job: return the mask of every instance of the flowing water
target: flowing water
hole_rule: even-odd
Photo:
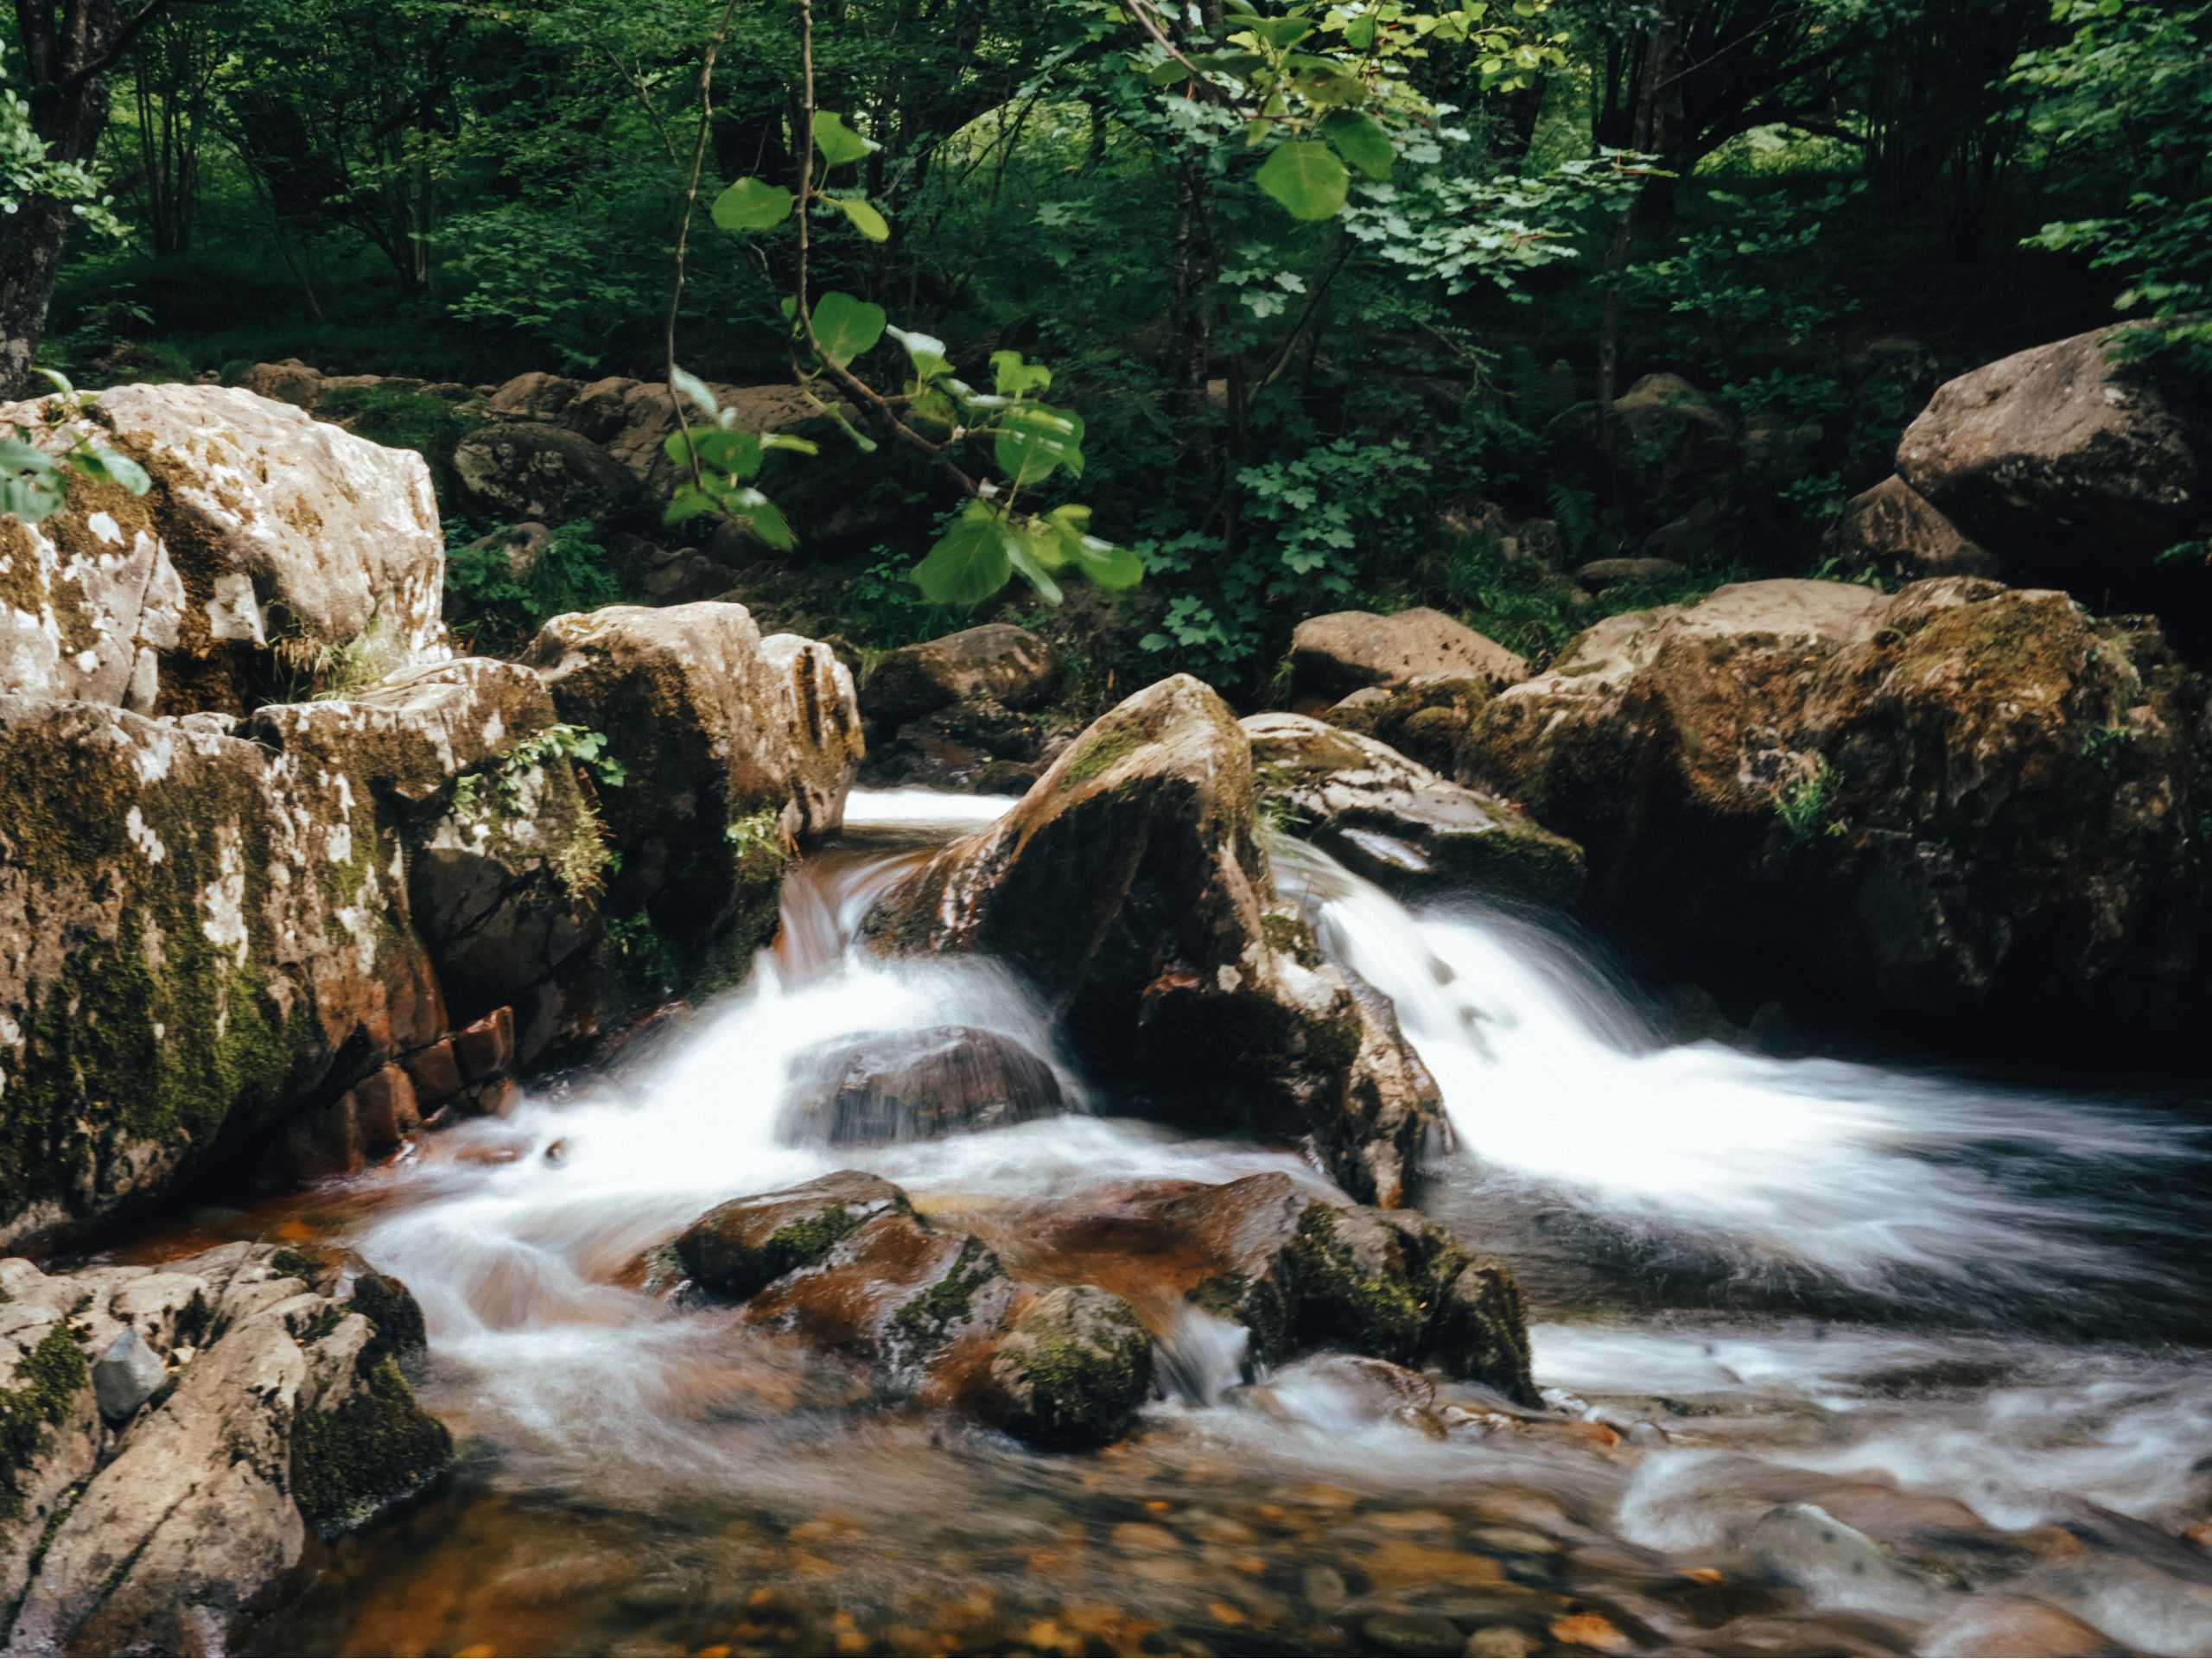
[[[853,797],[849,838],[795,872],[773,959],[648,1059],[542,1090],[512,1117],[430,1136],[410,1159],[289,1204],[280,1225],[344,1237],[421,1297],[433,1342],[422,1392],[468,1447],[451,1489],[397,1522],[316,1557],[305,1598],[257,1633],[264,1651],[1473,1651],[2009,1652],[2072,1639],[2068,1615],[2142,1651],[2212,1649],[2212,1557],[2178,1535],[2212,1510],[2212,1374],[2205,1368],[2207,1103],[2102,1084],[2072,1088],[1757,1054],[1716,1041],[1667,1044],[1597,949],[1538,920],[1461,906],[1412,912],[1309,848],[1279,849],[1278,879],[1307,906],[1327,950],[1388,994],[1442,1089],[1458,1142],[1433,1173],[1423,1207],[1513,1266],[1530,1296],[1535,1375],[1554,1410],[1443,1437],[1367,1408],[1324,1365],[1252,1377],[1238,1330],[1191,1310],[1159,1332],[1163,1394],[1128,1443],[1090,1458],[1046,1456],[938,1415],[859,1407],[851,1375],[717,1311],[676,1311],[639,1294],[643,1257],[709,1205],[858,1163],[904,1185],[921,1209],[1019,1253],[1021,1206],[1129,1180],[1282,1172],[1327,1191],[1292,1147],[1195,1137],[1144,1122],[1072,1068],[1020,985],[984,962],[880,963],[850,945],[858,913],[927,847],[1010,804],[902,791]],[[791,1058],[827,1037],[950,1023],[1000,1030],[1053,1060],[1077,1112],[1008,1128],[865,1153],[785,1144],[777,1128]]]

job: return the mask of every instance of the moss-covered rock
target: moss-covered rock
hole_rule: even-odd
[[[795,1188],[734,1199],[706,1212],[677,1237],[674,1247],[686,1273],[709,1292],[734,1300],[747,1300],[776,1279],[800,1268],[818,1265],[843,1238],[880,1213],[912,1213],[905,1194],[889,1182],[855,1170],[823,1177]]]
[[[1040,1445],[1071,1447],[1103,1444],[1123,1435],[1153,1389],[1152,1340],[1126,1300],[1091,1286],[1058,1287],[1039,1297],[1017,1319],[994,1353],[988,1368],[987,1409],[993,1421],[1018,1437]]]
[[[1261,801],[1290,832],[1321,843],[1362,874],[1402,890],[1465,889],[1489,896],[1566,906],[1578,899],[1584,874],[1581,851],[1572,842],[1547,831],[1510,803],[1452,783],[1377,741],[1304,715],[1270,712],[1245,719]]]
[[[1142,1079],[1155,1109],[1193,1121],[1242,1122],[1278,1134],[1307,1135],[1347,1190],[1393,1200],[1404,1191],[1437,1100],[1433,1086],[1385,1015],[1311,950],[1277,943],[1299,937],[1289,908],[1279,899],[1261,836],[1249,744],[1224,702],[1200,681],[1178,675],[1129,698],[1084,730],[999,823],[949,845],[876,906],[865,925],[880,949],[901,952],[977,951],[1003,958],[1025,974],[1056,1012],[1076,1053],[1102,1072]]]
[[[2212,914],[2206,682],[2176,658],[2156,626],[2140,619],[2096,619],[2064,594],[1955,577],[1914,584],[1892,597],[1848,584],[1772,581],[1725,588],[1699,605],[1614,617],[1580,637],[1547,675],[1498,696],[1479,715],[1465,758],[1467,780],[1507,793],[1587,849],[1592,909],[1669,975],[1700,979],[1753,1005],[1782,993],[1891,1020],[1918,1018],[1955,1039],[1978,1020],[2005,1040],[2095,1042],[2117,1033],[2180,1033],[2203,1015]]]
[[[444,1425],[422,1410],[392,1360],[385,1358],[377,1362],[353,1391],[332,1408],[303,1410],[292,1427],[291,1462],[294,1492],[301,1514],[319,1535],[327,1539],[358,1527],[398,1501],[411,1497],[444,1473],[454,1455],[451,1434]]]

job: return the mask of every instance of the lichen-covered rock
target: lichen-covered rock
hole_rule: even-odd
[[[1892,476],[1853,499],[1823,537],[1824,549],[1848,572],[1871,570],[1906,581],[1948,575],[1999,575],[2000,562],[1962,531],[1901,478]]]
[[[1268,713],[1245,719],[1261,800],[1278,807],[1289,830],[1322,844],[1356,870],[1387,885],[1408,887],[1460,887],[1501,897],[1566,906],[1578,897],[1583,875],[1580,849],[1538,826],[1511,804],[1452,783],[1373,739],[1296,714]]]
[[[2158,556],[2177,543],[2203,535],[2212,518],[2212,425],[2191,401],[2161,385],[2150,365],[2114,361],[2132,324],[2085,334],[2014,354],[1944,385],[1900,439],[1896,464],[1903,480],[1998,561],[2007,580],[2054,584],[2101,602],[2152,606],[2182,594],[2200,611],[2204,605],[2203,560],[2161,566]]]
[[[2143,619],[2095,619],[2063,594],[1953,577],[1915,584],[1894,596],[1836,582],[1767,582],[1725,588],[1699,605],[1610,618],[1573,641],[1550,672],[1492,701],[1477,719],[1462,777],[1510,794],[1586,849],[1592,908],[1630,943],[1676,971],[1766,1001],[1795,988],[1847,1008],[1948,1023],[1978,1014],[2055,1041],[2130,1028],[2179,1030],[2204,1007],[2203,955],[2212,905],[2201,825],[2208,810],[2206,691]]]
[[[745,607],[733,603],[703,602],[659,609],[619,607],[553,619],[524,656],[544,680],[563,721],[604,734],[627,780],[600,803],[620,859],[604,906],[614,916],[645,915],[697,986],[741,978],[755,949],[772,937],[788,850],[836,830],[864,747],[851,677],[826,646],[788,634],[763,639]]]
[[[966,1027],[877,1033],[858,1039],[836,1039],[802,1052],[793,1060],[791,1089],[780,1124],[784,1139],[836,1146],[884,1145],[1006,1127],[1062,1112],[1065,1101],[1052,1066],[1011,1039],[996,1033]]]
[[[601,446],[564,427],[536,421],[495,420],[467,435],[455,448],[451,463],[463,508],[481,517],[502,521],[537,520],[553,524],[586,518],[603,526],[619,524],[642,511],[645,495],[632,474]]]
[[[378,446],[250,391],[204,385],[130,385],[105,391],[87,414],[73,414],[54,399],[0,407],[0,425],[22,425],[45,448],[88,437],[142,462],[154,483],[143,498],[102,481],[72,480],[65,507],[35,526],[0,518],[0,693],[79,698],[151,713],[245,712],[302,663],[335,654],[384,670],[442,653],[443,541],[428,470],[419,456]]]
[[[1398,684],[1421,676],[1444,674],[1471,676],[1497,689],[1527,678],[1529,667],[1522,658],[1440,611],[1417,608],[1386,616],[1363,612],[1339,612],[1306,619],[1294,632],[1290,652],[1294,693],[1300,698],[1337,699],[1365,686]]]
[[[966,699],[988,698],[1012,709],[1027,708],[1050,691],[1059,668],[1049,645],[1034,634],[1007,623],[984,625],[895,650],[875,663],[861,690],[860,708],[871,727],[892,729],[916,717]]]
[[[0,1473],[0,1604],[14,1610],[6,1644],[12,1653],[221,1651],[238,1616],[299,1562],[310,1527],[327,1536],[365,1522],[438,1478],[453,1457],[449,1433],[419,1408],[395,1363],[422,1344],[422,1316],[404,1287],[347,1258],[322,1261],[273,1247],[238,1244],[159,1267],[99,1267],[48,1276],[25,1260],[0,1261],[0,1389],[6,1401]],[[150,1351],[167,1378],[104,1439],[86,1357],[127,1338]]]
[[[865,925],[881,949],[909,952],[976,951],[1002,958],[1027,976],[1059,1020],[1077,1057],[1105,1074],[1143,1077],[1154,1101],[1189,1116],[1237,1117],[1274,1133],[1304,1134],[1346,1189],[1393,1202],[1408,1183],[1425,1131],[1438,1120],[1437,1096],[1417,1058],[1314,949],[1310,930],[1278,897],[1259,835],[1249,745],[1225,705],[1202,682],[1180,675],[1138,693],[1090,726],[998,823],[947,846],[878,904]]]
[[[984,1409],[991,1421],[1023,1440],[1052,1446],[1097,1446],[1120,1438],[1132,1424],[1153,1386],[1153,1343],[1131,1306],[1121,1298],[1091,1286],[1059,1287],[1037,1298],[1014,1321],[993,1353],[986,1376]]]

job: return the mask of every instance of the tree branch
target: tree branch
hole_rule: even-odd
[[[72,92],[86,82],[106,73],[118,63],[137,37],[167,7],[168,0],[148,0],[146,4],[127,19],[109,45],[92,61],[67,73],[58,81],[34,91],[63,93]]]

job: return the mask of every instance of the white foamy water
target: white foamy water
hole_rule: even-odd
[[[1558,1206],[1636,1249],[1684,1253],[1761,1294],[1800,1282],[1840,1287],[1878,1318],[1818,1327],[1789,1308],[1668,1322],[1539,1324],[1533,1333],[1538,1382],[1595,1401],[1625,1422],[1695,1402],[1700,1430],[1733,1441],[1740,1465],[1882,1479],[1959,1498],[1994,1525],[2020,1528],[2091,1505],[2176,1527],[2212,1497],[2195,1463],[2212,1438],[2212,1391],[2188,1352],[2050,1340],[2019,1327],[2117,1298],[2187,1302],[2156,1193],[2202,1166],[2190,1131],[2146,1109],[1866,1065],[1771,1058],[1713,1042],[1664,1046],[1629,991],[1560,935],[1520,919],[1465,910],[1415,914],[1307,847],[1278,849],[1279,880],[1308,906],[1327,950],[1388,995],[1440,1084],[1459,1145],[1440,1183],[1533,1211]],[[929,1198],[1031,1198],[1096,1182],[1170,1177],[1220,1181],[1274,1168],[1319,1179],[1287,1152],[1106,1116],[1021,985],[984,961],[880,962],[851,943],[861,912],[925,846],[988,823],[1010,803],[904,791],[854,795],[848,820],[887,850],[835,854],[794,874],[778,953],[652,1065],[447,1138],[518,1154],[488,1168],[442,1159],[394,1177],[410,1190],[358,1242],[422,1298],[439,1357],[458,1370],[494,1440],[564,1449],[556,1468],[577,1481],[625,1459],[653,1481],[732,1480],[758,1449],[701,1449],[681,1408],[726,1337],[711,1318],[670,1316],[613,1281],[710,1205],[859,1164]],[[777,1127],[794,1057],[837,1037],[951,1024],[1004,1033],[1059,1071],[1071,1115],[935,1142],[843,1152],[783,1143]],[[1244,1459],[1400,1471],[1408,1484],[1447,1482],[1505,1452],[1440,1446],[1387,1425],[1351,1432],[1325,1385],[1291,1383],[1277,1418],[1233,1409],[1242,1335],[1194,1313],[1162,1355],[1176,1422]],[[1769,1498],[1738,1466],[1654,1456],[1619,1497],[1624,1535],[1654,1549],[1719,1546]],[[2075,1599],[2125,1639],[2169,1649],[2199,1626],[2139,1618],[2133,1591],[2101,1580]],[[1542,1456],[1517,1452],[1514,1478],[1536,1479]],[[1696,1483],[1715,1481],[1744,1497],[1733,1508]]]

